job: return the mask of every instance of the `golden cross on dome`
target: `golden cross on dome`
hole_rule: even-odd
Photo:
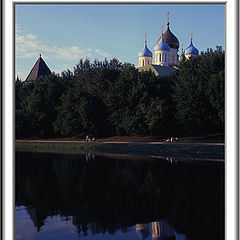
[[[145,31],[145,45],[147,42],[147,33]]]
[[[191,39],[192,41],[193,32],[191,29]]]
[[[39,53],[40,58],[41,57],[41,53]]]
[[[163,36],[163,25],[161,25],[162,33]]]
[[[169,12],[168,10],[166,16],[167,14],[167,23],[169,23]]]

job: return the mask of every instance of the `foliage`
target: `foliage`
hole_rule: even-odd
[[[173,96],[176,106],[176,116],[183,127],[183,133],[188,135],[199,134],[204,134],[214,132],[224,132],[224,53],[218,50],[214,52],[210,50],[205,53],[203,53],[199,56],[192,58],[180,65],[179,72],[179,76],[176,82],[175,92]]]
[[[181,63],[177,72],[167,76],[156,76],[151,72],[138,72],[134,65],[121,63],[116,59],[90,62],[89,59],[81,59],[72,72],[68,70],[59,75],[54,73],[47,77],[41,77],[32,83],[22,82],[17,78],[15,86],[16,130],[16,138],[36,137],[45,138],[63,136],[72,136],[80,134],[92,134],[99,137],[117,134],[122,135],[148,135],[165,137],[181,135],[200,135],[224,131],[224,53],[219,49],[215,51],[210,50],[198,56]]]
[[[46,77],[41,77],[37,79],[34,83],[22,83],[21,89],[16,93],[16,137],[50,137],[54,135],[52,124],[55,119],[57,115],[56,108],[60,103],[59,99],[62,94],[66,91],[67,87],[71,83],[66,78],[66,74],[61,77],[55,74],[51,74],[50,76]]]

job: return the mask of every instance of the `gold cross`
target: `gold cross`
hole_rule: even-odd
[[[145,45],[147,42],[147,33],[145,31]]]
[[[162,33],[163,36],[163,25],[161,25]]]
[[[193,32],[191,29],[191,39],[192,41]]]
[[[169,24],[169,12],[168,10],[166,16],[167,14],[167,21]]]

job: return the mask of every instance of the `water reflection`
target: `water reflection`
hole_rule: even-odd
[[[143,240],[147,238],[150,234],[150,228],[149,224],[136,224],[136,231],[140,239]]]
[[[171,165],[177,164],[178,160],[177,160],[173,158],[166,158],[166,159],[169,163]]]
[[[86,159],[86,163],[87,162],[91,160],[94,160],[95,158],[95,154],[90,153],[86,153],[85,155]]]
[[[184,234],[180,234],[176,232],[176,230],[165,221],[164,220],[162,221],[156,221],[151,223],[152,227],[152,232],[151,230],[152,236],[152,240],[187,240],[186,236]],[[141,240],[147,239],[150,234],[150,223],[146,224],[136,224],[136,231],[138,235]]]
[[[20,153],[16,154],[16,201],[17,205],[16,209],[16,236],[20,236],[22,232],[34,232],[23,223],[31,221],[38,239],[48,239],[51,226],[53,234],[52,239],[117,239],[163,239],[168,240],[172,239],[181,240],[192,239],[219,240],[224,239],[224,163],[203,161],[191,162],[177,161],[173,159],[139,159],[134,158],[122,159],[88,154],[84,155],[72,154]],[[24,237],[15,239],[35,239]]]
[[[20,240],[45,239],[72,239],[117,239],[123,239],[140,240],[138,239],[153,240],[160,239],[164,240],[168,240],[172,239],[177,240],[187,240],[187,238],[182,234],[177,233],[175,229],[169,225],[166,221],[156,221],[151,223],[139,224],[134,225],[136,226],[131,226],[124,229],[118,230],[113,234],[107,231],[103,233],[100,225],[96,224],[87,224],[84,231],[76,231],[76,223],[74,223],[74,217],[63,217],[59,215],[45,218],[44,224],[39,231],[33,225],[30,217],[25,207],[20,206],[16,208],[16,226],[15,224],[16,234],[15,239]],[[171,231],[165,231],[168,227]],[[156,233],[156,227],[158,228]]]
[[[182,234],[177,233],[176,230],[165,221],[161,221],[159,222],[153,222],[152,225],[152,239],[155,240],[180,240],[178,239],[186,240],[186,236]]]

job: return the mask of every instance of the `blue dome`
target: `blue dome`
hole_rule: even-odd
[[[152,52],[148,49],[146,43],[144,47],[140,52],[139,51],[138,57],[152,57]]]
[[[184,54],[187,55],[198,55],[199,53],[198,49],[193,46],[192,41],[191,39],[191,43],[187,49],[185,49]]]
[[[155,46],[155,51],[170,51],[170,46],[164,41],[163,37],[162,37],[158,44]]]

